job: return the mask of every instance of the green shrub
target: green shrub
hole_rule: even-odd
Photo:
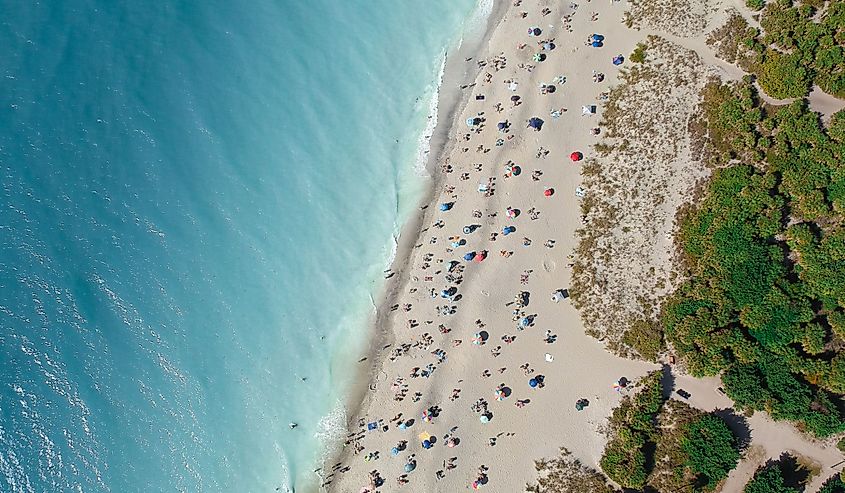
[[[801,493],[798,489],[787,486],[781,469],[776,465],[770,465],[757,471],[752,479],[746,485],[744,489],[744,493]]]
[[[696,476],[695,484],[703,490],[713,490],[739,462],[740,456],[736,437],[722,418],[708,413],[686,427],[686,435],[681,442],[684,451],[688,456],[685,466]]]
[[[632,53],[630,58],[632,62],[639,63],[644,63],[646,58],[646,50],[647,46],[640,42]]]
[[[609,478],[625,488],[640,489],[645,485],[649,472],[646,467],[652,462],[647,456],[646,452],[654,449],[656,418],[664,401],[661,381],[662,373],[657,370],[644,377],[639,383],[640,389],[633,398],[626,396],[610,418],[609,425],[611,435],[600,462],[600,467]]]
[[[658,323],[646,320],[635,320],[630,323],[627,331],[623,334],[622,342],[632,348],[638,353],[640,357],[649,361],[656,362],[660,353],[664,349],[663,337],[663,333]]]
[[[803,97],[808,94],[810,86],[810,76],[806,68],[801,64],[801,53],[784,54],[774,50],[769,50],[766,55],[758,73],[759,84],[768,95],[774,98],[781,99]]]
[[[821,488],[818,493],[845,493],[845,483],[842,479],[841,474],[836,474],[825,482]]]

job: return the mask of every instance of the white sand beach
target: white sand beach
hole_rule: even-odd
[[[582,166],[592,160],[616,157],[597,155],[593,148],[607,130],[600,125],[608,90],[620,82],[620,70],[632,65],[629,59],[615,66],[614,56],[628,57],[638,43],[654,32],[683,42],[685,49],[708,49],[703,40],[708,22],[692,17],[664,32],[665,25],[625,28],[626,2],[600,1],[579,3],[518,0],[503,6],[479,55],[462,59],[468,73],[481,69],[447,122],[443,153],[435,157],[436,187],[432,201],[423,208],[418,238],[402,237],[410,252],[394,271],[372,356],[360,364],[372,377],[338,458],[321,470],[327,492],[399,491],[464,491],[476,484],[490,491],[517,492],[536,477],[534,460],[554,456],[563,445],[586,465],[596,468],[606,441],[602,428],[627,389],[614,386],[622,377],[633,382],[659,365],[613,356],[601,341],[587,335],[580,315],[568,298],[553,300],[554,294],[570,287],[578,229],[583,227],[581,201],[602,190],[582,183]],[[617,245],[611,276],[636,278],[656,265],[659,276],[670,279],[672,247],[673,215],[706,170],[690,162],[689,149],[666,129],[686,122],[692,106],[670,118],[656,120],[646,108],[641,116],[655,122],[654,136],[638,135],[640,144],[652,142],[657,162],[649,174],[631,173],[631,162],[618,162],[615,186],[624,191],[638,186],[635,176],[647,181],[642,188],[670,198],[654,210],[645,202],[628,211],[634,233],[625,233],[639,246],[624,254]],[[692,405],[708,410],[730,407],[730,401],[716,391],[717,383],[680,376],[680,382],[693,393]],[[788,425],[772,426],[765,416],[755,416],[753,441],[770,456],[782,445],[773,435]],[[824,467],[839,456],[829,445],[811,443],[797,433],[788,442]],[[687,75],[726,75],[726,68],[706,65],[713,55],[707,51]],[[638,286],[610,280],[610,287],[598,289],[595,296],[611,296]],[[682,106],[698,93],[695,84],[667,99]],[[614,312],[594,314],[607,334],[613,334]],[[735,471],[730,481],[746,480],[760,461]],[[630,106],[626,119],[637,120],[638,109]],[[590,44],[592,34],[603,35],[598,47]],[[589,403],[579,411],[575,403],[584,398]],[[639,259],[630,252],[653,252]]]

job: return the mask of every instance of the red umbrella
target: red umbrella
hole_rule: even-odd
[[[574,162],[580,161],[583,157],[582,153],[578,151],[577,151],[570,153],[570,159]]]
[[[544,190],[544,196],[549,197],[553,195],[554,193],[554,189],[552,188],[548,188]]]
[[[484,252],[479,252],[475,255],[474,260],[475,262],[479,262],[483,261],[486,257],[486,253]]]

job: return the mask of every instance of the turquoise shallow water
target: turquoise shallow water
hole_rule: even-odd
[[[308,477],[320,449],[320,438],[331,434],[351,361],[361,344],[372,296],[392,251],[392,238],[424,186],[413,170],[443,50],[456,40],[475,0],[428,0],[424,3],[369,0],[148,2],[106,1],[29,2],[0,0],[0,236],[0,492],[270,491]]]

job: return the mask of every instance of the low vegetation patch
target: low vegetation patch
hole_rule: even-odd
[[[525,493],[620,493],[617,489],[610,485],[601,473],[585,466],[571,455],[567,449],[561,447],[560,454],[557,458],[546,460],[535,461],[535,467],[539,477],[536,483],[526,485]]]

